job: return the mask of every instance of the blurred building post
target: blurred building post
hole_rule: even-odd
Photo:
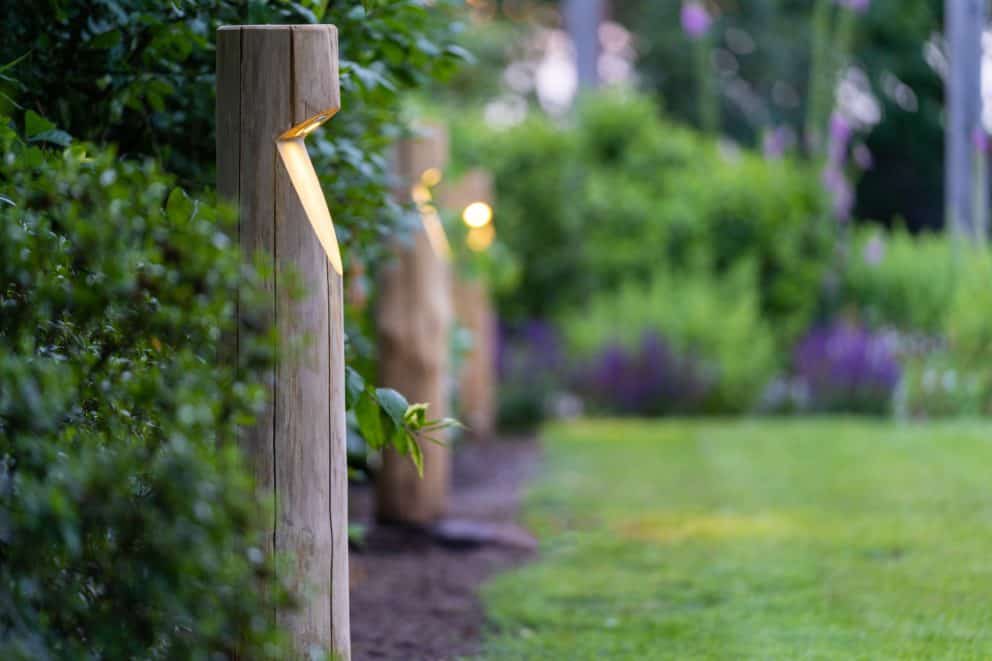
[[[384,386],[395,388],[411,401],[429,403],[428,417],[434,420],[448,416],[449,346],[452,313],[450,271],[450,251],[438,213],[431,203],[430,186],[438,182],[448,159],[448,134],[445,126],[426,124],[419,127],[420,135],[400,141],[395,152],[396,198],[403,203],[416,202],[422,222],[408,239],[396,242],[393,261],[385,266],[380,275],[376,310],[379,353],[380,380]],[[381,522],[423,526],[433,525],[444,514],[450,479],[450,452],[447,446],[421,438],[420,443],[424,458],[424,473],[421,477],[411,459],[390,449],[384,451],[382,468],[376,483],[376,515]]]
[[[988,191],[986,176],[986,136],[982,121],[982,86],[981,82],[982,38],[986,17],[985,0],[945,0],[945,26],[949,65],[946,81],[947,110],[945,156],[945,209],[947,226],[955,235],[970,242],[984,241],[987,233]]]
[[[605,17],[606,0],[562,0],[565,23],[575,49],[575,58],[578,80],[581,88],[597,88],[600,82],[598,64],[600,54],[599,27]]]
[[[330,25],[270,26],[224,26],[217,31],[217,192],[239,210],[238,240],[248,261],[259,251],[274,258],[274,270],[264,277],[264,309],[238,308],[239,326],[274,327],[284,353],[266,378],[271,385],[269,403],[253,425],[240,430],[239,442],[258,488],[276,502],[259,542],[268,555],[285,556],[292,562],[277,565],[277,571],[292,572],[284,578],[299,594],[306,595],[297,608],[281,608],[273,614],[293,645],[295,658],[309,656],[313,648],[325,649],[333,658],[350,659],[347,481],[343,293],[341,258],[330,213],[304,143],[306,135],[333,116],[340,108],[337,31]],[[294,287],[283,284],[298,277],[306,295],[294,296]]]
[[[470,332],[471,344],[457,376],[458,416],[466,425],[471,436],[478,440],[489,440],[495,432],[496,407],[495,402],[495,315],[487,283],[481,277],[458,273],[453,280],[455,313],[458,324]],[[482,251],[487,249],[494,235],[492,215],[492,177],[488,172],[476,169],[468,172],[457,182],[444,186],[442,201],[445,208],[455,212],[468,224],[471,220],[468,242],[470,251]]]

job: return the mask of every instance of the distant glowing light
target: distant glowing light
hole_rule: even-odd
[[[429,168],[422,173],[421,178],[421,183],[428,188],[436,187],[441,181],[443,177],[442,171],[438,168]]]
[[[481,228],[490,224],[492,220],[493,214],[492,208],[484,202],[474,202],[465,208],[462,214],[462,218],[466,225],[472,228]]]
[[[428,187],[422,184],[417,184],[411,188],[411,197],[416,204],[420,205],[428,203],[432,200],[432,195]]]
[[[485,250],[493,243],[495,236],[495,230],[492,224],[483,225],[485,226],[472,228],[467,235],[466,242],[468,246],[472,251],[481,252]]]

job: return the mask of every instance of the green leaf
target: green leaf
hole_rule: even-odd
[[[424,470],[424,460],[422,450],[417,440],[410,435],[407,439],[407,452],[417,469],[419,477],[423,478]]]
[[[99,50],[104,50],[112,48],[121,42],[122,36],[120,30],[116,29],[106,31],[95,36],[90,42],[90,47]]]
[[[403,427],[409,404],[405,397],[396,390],[389,388],[378,388],[376,391],[376,397],[383,410],[396,427]]]
[[[383,429],[379,403],[371,393],[366,389],[359,398],[354,410],[360,433],[366,442],[375,449],[380,449],[385,446],[387,439]]]
[[[25,115],[25,135],[29,140],[40,134],[57,129],[55,124],[39,115],[32,110],[28,110]]]
[[[174,188],[169,194],[166,205],[166,212],[169,219],[174,222],[181,223],[190,219],[194,212],[194,204],[182,189],[178,188]]]
[[[28,139],[31,142],[45,142],[57,145],[63,147],[68,147],[72,141],[71,135],[64,131],[57,129],[44,131]]]
[[[405,412],[404,419],[405,424],[415,430],[423,427],[426,418],[426,414],[429,404],[425,403],[416,403],[410,405]]]
[[[364,391],[366,387],[363,377],[355,370],[349,366],[345,371],[346,408],[353,409]]]
[[[14,59],[0,66],[0,72],[4,72],[14,67],[24,60],[29,55],[31,51],[29,51]]]

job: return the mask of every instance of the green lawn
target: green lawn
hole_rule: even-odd
[[[972,423],[913,426],[852,420],[746,421],[718,422],[586,422],[552,427],[545,431],[546,465],[527,501],[526,521],[539,535],[543,550],[538,562],[491,581],[484,594],[493,625],[482,657],[496,659],[741,659],[992,658],[992,426]]]

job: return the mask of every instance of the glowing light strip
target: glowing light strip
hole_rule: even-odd
[[[317,236],[333,268],[339,275],[343,274],[341,255],[329,209],[316,173],[303,141],[303,137],[327,119],[314,123],[315,117],[289,131],[299,130],[293,138],[279,138],[276,144],[283,163],[289,175],[292,185]]]
[[[449,260],[451,256],[451,249],[438,212],[432,208],[427,209],[421,208],[420,211],[424,229],[430,244],[435,255],[445,260]]]

